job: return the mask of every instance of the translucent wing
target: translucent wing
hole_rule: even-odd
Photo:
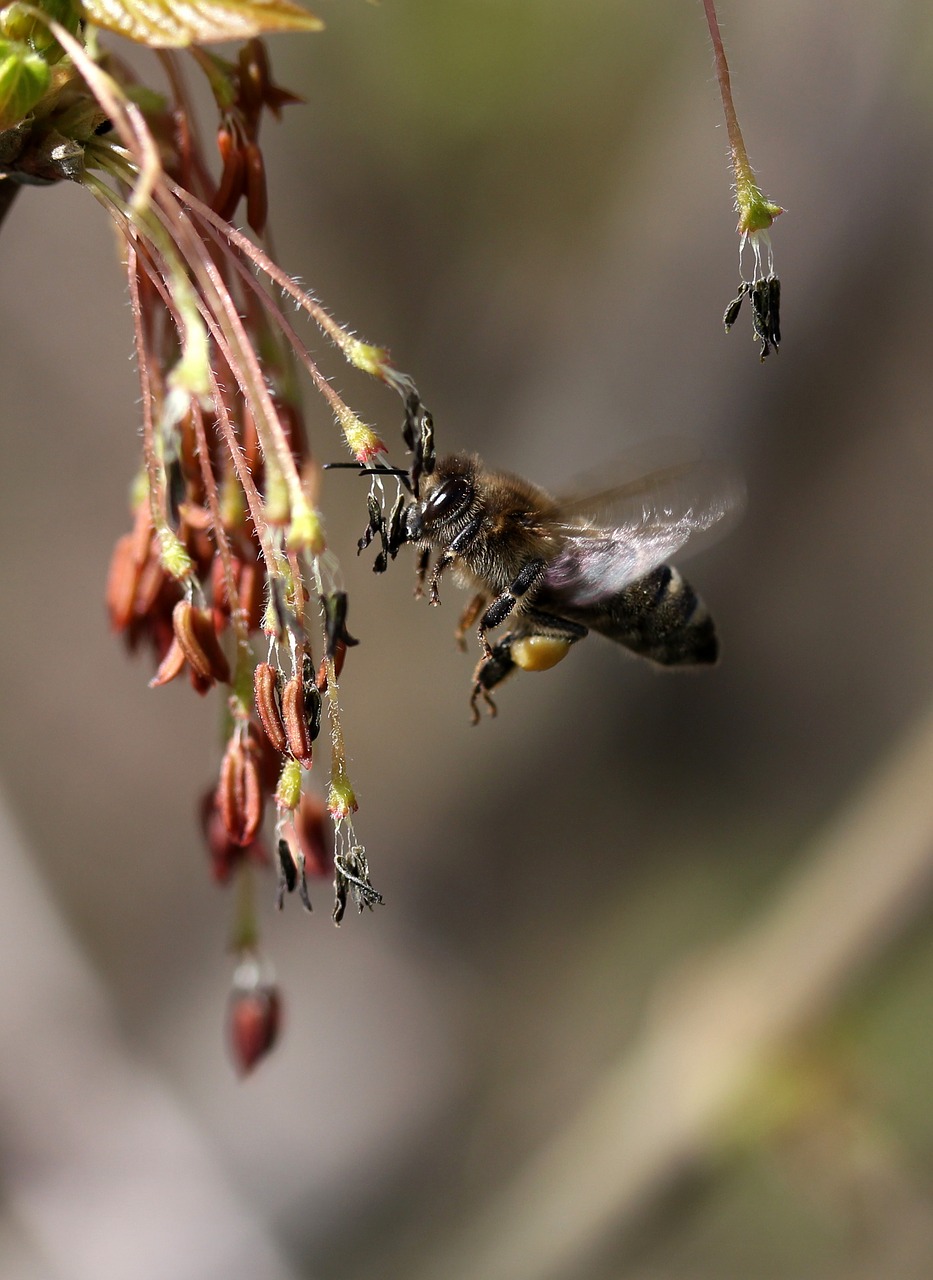
[[[619,592],[677,554],[689,540],[709,541],[704,535],[715,529],[718,535],[741,510],[744,502],[744,485],[736,473],[718,461],[696,458],[688,461],[673,462],[635,480],[609,484],[602,473],[602,486],[597,491],[561,502],[565,543],[546,573],[545,588],[582,607]]]

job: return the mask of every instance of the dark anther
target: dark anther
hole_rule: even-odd
[[[372,910],[375,904],[383,904],[383,898],[373,887],[370,881],[368,864],[364,849],[360,846],[354,846],[344,855],[335,855],[335,894],[334,921],[338,925],[344,916],[349,891],[352,895],[360,913],[365,908]]]
[[[405,418],[402,429],[403,439],[407,449],[413,452],[415,444],[415,432],[421,410],[421,400],[416,390],[412,389],[405,395]]]
[[[429,411],[423,409],[421,414],[420,429],[414,449],[414,455],[410,471],[410,484],[415,497],[419,497],[419,487],[421,476],[433,474],[436,463],[436,457],[434,441],[433,419]]]
[[[779,277],[771,275],[751,282],[742,281],[737,295],[726,308],[723,317],[724,327],[727,333],[736,321],[744,298],[748,295],[751,304],[754,336],[761,343],[759,354],[762,361],[766,358],[772,349],[777,353],[781,342],[780,317],[780,302],[781,290]]]
[[[387,544],[386,548],[390,557],[394,560],[399,550],[408,538],[407,523],[407,506],[403,494],[400,492],[393,507],[388,523]]]
[[[374,560],[373,569],[374,573],[382,573],[387,569],[388,561],[389,543],[387,533],[387,526],[382,509],[374,493],[370,492],[367,502],[369,521],[358,543],[358,555],[378,536],[381,542],[381,549]]]
[[[318,673],[309,654],[305,651],[302,656],[302,676],[303,706],[309,742],[314,742],[320,734],[322,715],[322,700],[321,693],[317,685],[317,677]]]
[[[779,278],[772,275],[769,279],[770,291],[769,306],[771,321],[771,341],[776,351],[779,347],[781,341],[780,320],[780,307],[781,287]]]
[[[312,676],[311,681],[303,681],[303,695],[304,709],[309,741],[313,743],[319,735],[321,726],[322,710],[322,698]]]
[[[725,331],[729,332],[737,318],[744,298],[751,288],[751,284],[746,281],[742,281],[738,294],[729,304],[725,310],[723,317],[723,323]]]
[[[169,521],[173,528],[177,530],[181,519],[181,505],[186,498],[187,488],[181,462],[177,456],[167,463],[167,498]]]
[[[276,905],[281,910],[283,905],[285,893],[293,893],[297,883],[297,872],[289,844],[285,839],[281,838],[278,842],[277,850],[279,863],[279,872]]]
[[[362,535],[358,541],[358,554],[368,547],[377,535],[384,535],[384,516],[374,493],[368,494],[367,506],[369,521]]]
[[[757,280],[751,290],[754,333],[761,343],[760,358],[763,362],[772,348],[777,353],[780,343],[780,323],[779,318],[780,296],[780,283],[777,277],[771,276],[766,279]]]
[[[326,651],[328,659],[333,659],[341,642],[348,647],[356,646],[359,642],[346,631],[346,620],[348,604],[346,592],[339,591],[322,597],[325,613]]]
[[[347,893],[348,887],[346,879],[338,873],[335,877],[335,899],[333,911],[333,920],[335,924],[339,926],[344,916],[347,902]]]
[[[308,912],[312,912],[313,910],[307,883],[304,861],[302,860],[299,882],[299,897],[303,906]]]

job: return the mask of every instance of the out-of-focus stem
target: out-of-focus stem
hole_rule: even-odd
[[[236,902],[234,919],[231,934],[230,949],[236,954],[255,951],[259,943],[259,929],[256,908],[255,880],[251,866],[243,859],[237,868],[236,879]]]
[[[933,706],[809,850],[783,894],[743,934],[712,955],[678,962],[673,975],[657,994],[654,1012],[640,1039],[599,1080],[553,1140],[502,1188],[493,1188],[488,1206],[458,1232],[443,1222],[426,1266],[412,1273],[413,1280],[471,1280],[480,1275],[499,1280],[555,1280],[582,1274],[584,1257],[609,1235],[617,1243],[684,1169],[714,1143],[721,1120],[742,1100],[768,1059],[825,1013],[886,946],[928,905],[933,887],[933,808],[928,781],[933,774]]]
[[[719,85],[734,169],[738,180],[740,169],[753,179],[743,138],[736,114],[732,95],[730,74],[719,27],[714,0],[703,0],[707,20],[713,47],[717,78]]]
[[[782,211],[781,207],[764,196],[750,163],[732,97],[731,80],[715,8],[714,0],[703,0],[714,53],[715,64],[730,145],[731,159],[735,182],[735,204],[739,219],[737,230],[742,234],[744,246],[746,236],[766,231]]]
[[[287,339],[296,355],[310,376],[316,389],[324,396],[338,420],[352,412],[340,396],[331,386],[287,319],[276,306],[274,300],[257,283],[242,260],[234,257],[233,262],[243,281],[258,297],[269,319]],[[224,238],[216,230],[211,223],[205,222],[207,232],[216,243],[222,243]]]
[[[293,280],[244,234],[224,221],[208,206],[191,193],[171,182],[170,186],[176,197],[214,227],[216,231],[238,249],[278,287],[295,301],[334,343],[354,366],[382,379],[403,393],[411,386],[410,379],[393,368],[385,351],[361,341],[338,324],[311,295]]]

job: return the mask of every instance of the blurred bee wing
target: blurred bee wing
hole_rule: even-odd
[[[692,551],[710,543],[736,521],[744,505],[745,487],[737,472],[720,460],[695,457],[689,460],[673,461],[637,479],[607,485],[605,470],[599,490],[560,501],[566,544],[548,570],[546,586],[583,605],[617,593],[675,555],[690,541]],[[664,442],[671,451],[684,450],[678,442]]]
[[[696,443],[684,438],[669,436],[643,441],[629,447],[598,469],[575,478],[569,491],[561,492],[558,499],[563,514],[572,518],[588,518],[592,523],[607,528],[638,520],[644,507],[658,509],[669,507],[682,511],[722,508],[725,513],[740,513],[744,505],[744,483],[734,467],[723,459],[710,457],[702,453]]]

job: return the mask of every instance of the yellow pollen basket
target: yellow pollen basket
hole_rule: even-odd
[[[542,671],[552,668],[565,657],[571,646],[568,640],[539,635],[533,635],[514,640],[510,650],[511,656],[516,665],[525,671]]]

